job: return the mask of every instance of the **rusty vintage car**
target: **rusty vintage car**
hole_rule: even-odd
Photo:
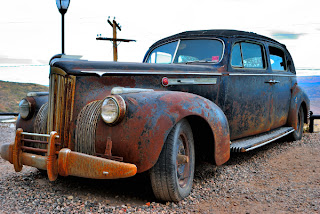
[[[50,84],[48,93],[30,92],[20,103],[20,113],[16,125],[17,129],[15,143],[2,145],[1,156],[12,163],[16,172],[22,171],[23,165],[32,166],[42,170],[46,170],[50,181],[56,180],[58,176],[77,176],[96,179],[115,179],[133,176],[137,173],[149,172],[152,188],[157,199],[167,201],[178,201],[189,195],[192,188],[196,158],[202,158],[219,166],[229,160],[230,152],[245,152],[261,146],[287,135],[293,140],[301,139],[303,131],[303,124],[308,122],[309,99],[297,83],[295,67],[292,58],[284,45],[272,39],[255,33],[231,30],[206,30],[184,32],[163,39],[153,44],[147,52],[142,63],[99,62],[82,60],[72,60],[63,55],[56,55],[50,62]]]

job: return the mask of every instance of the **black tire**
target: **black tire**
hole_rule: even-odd
[[[289,135],[290,140],[294,141],[301,140],[303,132],[304,122],[304,111],[302,106],[300,106],[299,111],[297,117],[297,129],[293,132],[292,132],[290,136]]]
[[[195,161],[194,142],[191,128],[187,120],[183,119],[175,125],[169,134],[157,162],[150,171],[150,177],[153,191],[156,198],[163,201],[179,201],[186,197],[190,194],[192,188],[194,173]],[[179,158],[180,163],[177,162]]]
[[[47,174],[47,170],[39,169],[38,170],[42,176],[47,176],[45,177],[49,176]]]

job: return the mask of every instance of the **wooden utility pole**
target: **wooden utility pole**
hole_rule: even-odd
[[[118,28],[120,32],[121,30],[121,29],[117,22],[114,19],[112,25],[110,21],[108,18],[108,22],[113,28],[113,51],[114,61],[117,61],[118,60],[117,49],[117,28]]]
[[[118,56],[117,49],[118,43],[116,42],[129,42],[133,41],[135,42],[137,40],[123,39],[118,39],[117,36],[117,28],[120,32],[121,30],[121,26],[115,21],[115,17],[112,22],[111,22],[109,18],[108,17],[108,22],[113,29],[113,38],[99,37],[96,38],[96,40],[103,40],[112,41],[113,43],[113,60],[116,61],[118,60]]]

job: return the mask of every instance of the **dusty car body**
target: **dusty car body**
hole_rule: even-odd
[[[12,163],[17,173],[25,165],[33,166],[47,171],[50,181],[55,180],[58,175],[65,176],[69,175],[99,179],[111,179],[129,177],[142,172],[149,171],[153,189],[157,199],[177,201],[183,199],[191,192],[195,158],[201,157],[220,165],[228,161],[231,152],[244,152],[261,146],[281,137],[288,135],[294,140],[301,139],[303,124],[308,122],[309,98],[297,84],[295,68],[291,57],[285,46],[270,38],[253,33],[231,30],[208,30],[206,31],[188,31],[168,37],[157,42],[147,51],[143,63],[98,62],[81,60],[72,60],[60,55],[53,57],[51,61],[49,93],[29,93],[20,104],[21,111],[17,123],[17,135],[14,143],[3,145],[1,149],[1,156]]]

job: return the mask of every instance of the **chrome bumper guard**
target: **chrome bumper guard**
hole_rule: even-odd
[[[72,151],[68,148],[64,148],[59,151],[56,150],[56,146],[60,145],[58,141],[59,135],[54,131],[49,134],[40,134],[23,132],[23,131],[20,127],[16,132],[15,143],[7,144],[2,145],[0,153],[2,158],[13,164],[16,172],[20,172],[24,165],[32,166],[43,170],[47,170],[48,177],[51,182],[57,179],[58,175],[65,176],[69,175],[88,178],[99,179],[113,179],[129,177],[133,176],[137,173],[137,169],[136,165],[102,158]],[[45,144],[48,144],[47,149],[42,149],[24,146],[24,142],[33,142]],[[25,138],[23,136],[36,136],[48,138],[48,141],[38,141]],[[45,156],[34,153],[43,153],[47,154]],[[35,152],[33,153],[28,153],[29,152]]]

